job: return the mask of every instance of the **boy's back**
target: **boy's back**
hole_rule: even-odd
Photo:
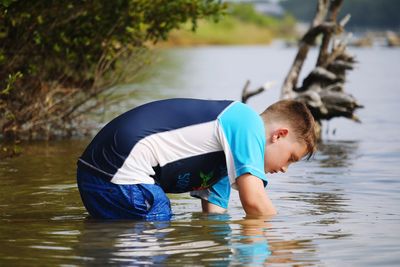
[[[230,154],[234,150],[247,148],[234,148],[237,144],[225,144],[231,142],[241,142],[240,138],[234,133],[222,133],[226,131],[236,131],[238,120],[231,120],[237,117],[244,116],[245,120],[240,123],[245,127],[255,120],[254,129],[247,129],[247,131],[259,130],[260,140],[265,130],[260,128],[261,122],[259,116],[251,109],[239,102],[186,99],[168,99],[154,102],[140,106],[125,113],[111,121],[98,133],[79,160],[79,166],[116,184],[159,184],[166,193],[177,193],[203,189],[208,187],[227,175],[227,163],[225,155],[228,149]],[[221,114],[226,110],[231,110],[227,113],[225,123],[221,123]],[[239,107],[232,110],[232,105]],[[257,160],[262,160],[262,154]],[[227,146],[224,151],[223,143]],[[242,137],[247,139],[246,134]],[[259,144],[262,148],[264,144]]]

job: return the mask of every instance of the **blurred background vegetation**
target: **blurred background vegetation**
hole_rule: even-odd
[[[189,25],[185,25],[180,29],[173,30],[170,35],[167,41],[160,44],[166,46],[186,46],[211,44],[212,45],[235,45],[258,44],[269,44],[275,39],[279,38],[284,39],[292,39],[296,34],[295,30],[296,22],[295,18],[290,14],[285,12],[277,14],[269,14],[257,9],[255,5],[247,2],[243,3],[242,2],[234,3],[230,2],[219,21],[201,20],[198,28],[195,32],[191,31]]]
[[[346,26],[347,29],[352,30],[364,31],[377,30],[391,30],[398,31],[400,28],[400,18],[399,14],[400,6],[400,1],[396,0],[348,0],[343,3],[341,11],[342,15],[351,14],[351,19]],[[308,22],[313,18],[315,12],[315,8],[318,0],[307,0],[301,1],[304,4],[299,4],[300,1],[293,0],[282,0],[281,3],[282,7],[290,13],[295,16],[296,19],[301,21]]]

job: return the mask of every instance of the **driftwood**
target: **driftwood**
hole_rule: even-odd
[[[344,84],[346,80],[346,72],[352,69],[356,59],[346,51],[346,40],[337,41],[333,40],[336,35],[343,34],[345,25],[351,17],[349,15],[345,16],[339,23],[336,21],[338,12],[344,0],[319,0],[315,17],[309,29],[300,41],[298,51],[293,63],[284,81],[281,91],[280,99],[292,99],[300,101],[307,105],[320,126],[322,120],[329,120],[335,117],[345,117],[360,123],[359,119],[354,113],[355,110],[362,107],[353,96],[344,91]],[[309,49],[315,44],[316,40],[322,34],[319,54],[315,67],[303,81],[301,86],[297,86],[300,73],[304,62],[307,56]]]
[[[304,102],[311,110],[315,118],[320,124],[321,120],[328,120],[335,117],[345,117],[358,122],[361,121],[353,114],[356,109],[362,107],[353,96],[344,91],[344,83],[346,79],[346,71],[352,69],[355,62],[355,58],[346,52],[346,45],[345,41],[332,42],[333,37],[344,32],[344,27],[349,19],[349,14],[339,23],[336,22],[337,15],[342,4],[343,0],[319,0],[317,12],[313,24],[301,41],[298,53],[294,62],[283,84],[281,98],[284,99],[294,99]],[[320,50],[315,69],[305,78],[301,86],[297,87],[297,80],[309,48],[320,34],[323,34]],[[326,20],[324,14],[328,14]],[[328,50],[331,43],[331,51]]]
[[[400,36],[395,33],[391,31],[387,31],[386,34],[387,45],[390,47],[396,47],[400,46]]]

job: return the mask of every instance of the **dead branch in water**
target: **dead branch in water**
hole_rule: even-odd
[[[264,87],[261,87],[255,90],[251,91],[249,91],[250,82],[251,81],[247,80],[245,85],[242,91],[242,95],[241,99],[243,103],[246,103],[249,98],[258,94],[262,93],[265,89]]]
[[[298,51],[281,88],[281,99],[292,99],[306,103],[320,127],[322,120],[329,120],[335,117],[344,117],[360,123],[359,118],[354,114],[355,110],[364,107],[350,94],[345,92],[344,87],[347,71],[353,69],[353,66],[356,62],[355,58],[346,51],[347,44],[345,39],[335,40],[335,37],[344,34],[344,27],[350,18],[350,15],[345,16],[338,24],[337,17],[344,0],[319,0],[317,6],[316,14],[308,31],[304,34],[299,43]],[[299,77],[305,60],[311,47],[315,45],[317,38],[322,35],[322,40],[319,49],[319,54],[315,67],[303,81],[301,86],[297,86]],[[242,92],[242,101],[246,102],[248,98],[259,93],[257,90],[252,93],[248,93],[248,82]]]
[[[344,84],[346,80],[346,74],[348,70],[352,70],[355,62],[355,58],[347,53],[346,48],[347,45],[346,40],[335,41],[335,37],[344,33],[344,27],[350,18],[350,15],[345,16],[338,24],[337,20],[337,16],[344,0],[319,0],[316,15],[313,24],[304,36],[302,40],[296,57],[282,87],[281,94],[281,99],[293,99],[306,103],[320,127],[322,120],[329,120],[335,117],[344,117],[360,123],[359,118],[354,114],[355,110],[362,107],[353,96],[344,90]],[[303,81],[301,86],[297,88],[297,81],[309,48],[322,33],[322,40],[317,61],[316,66]],[[327,18],[321,14],[329,14]]]

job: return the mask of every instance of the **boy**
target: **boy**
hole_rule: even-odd
[[[235,101],[223,101],[188,99],[169,99],[152,102],[133,109],[112,120],[95,136],[78,161],[77,180],[82,200],[89,214],[95,218],[162,220],[170,219],[172,215],[169,200],[165,193],[177,193],[190,192],[193,197],[201,198],[203,212],[220,213],[227,208],[231,187],[238,190],[242,205],[247,215],[273,215],[276,211],[264,189],[267,184],[266,173],[285,172],[290,164],[314,153],[316,140],[313,117],[305,105],[299,102],[286,100],[277,102],[269,107],[260,115],[243,103]]]

